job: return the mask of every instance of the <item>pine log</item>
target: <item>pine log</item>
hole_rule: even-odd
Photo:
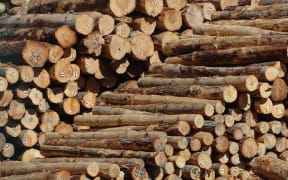
[[[46,94],[49,101],[50,102],[56,104],[60,104],[63,100],[64,97],[64,93],[62,89],[58,88],[47,88]]]
[[[9,137],[10,136],[14,138],[18,137],[20,134],[22,130],[21,129],[21,125],[19,124],[17,125],[16,125],[12,127],[11,127],[8,125],[5,126],[5,130]]]
[[[19,136],[20,143],[25,147],[33,147],[37,142],[38,141],[37,134],[35,131],[31,130],[22,130]]]
[[[183,85],[179,88],[172,85],[167,85],[169,86],[162,86],[147,88],[130,89],[116,90],[116,92],[123,93],[131,93],[138,94],[153,95],[151,94],[160,95],[169,95],[198,98],[217,100],[221,100],[227,103],[231,103],[235,101],[237,98],[237,89],[233,86],[215,86],[189,85]],[[211,110],[211,115],[213,115],[212,111]]]
[[[64,25],[60,27],[55,31],[55,39],[57,40],[58,44],[62,46],[64,48],[69,48],[76,44],[77,42],[77,37],[76,32],[71,29],[68,25]]]
[[[196,38],[187,38],[178,40],[171,43],[168,43],[164,48],[165,55],[173,56],[186,53],[189,53],[194,51],[219,49],[236,48],[247,46],[271,45],[285,44],[287,40],[288,36],[286,35],[273,35],[265,34],[263,35],[243,36],[242,35],[240,39],[239,36],[232,36],[220,37],[208,36],[210,37],[205,36]]]
[[[99,67],[97,63],[98,59],[91,57],[80,57],[77,62],[78,66],[79,65],[81,72],[81,73],[90,74],[94,75],[96,71],[97,71]]]
[[[230,141],[229,141],[228,137],[224,136],[220,136],[216,138],[215,137],[215,141],[214,144],[213,144],[217,152],[224,153],[228,151],[229,149],[229,145]]]
[[[182,14],[183,24],[187,27],[191,27],[196,24],[202,24],[204,20],[204,18],[203,14],[202,9],[198,4],[193,4],[193,3],[191,4],[187,4],[184,9]]]
[[[70,81],[65,85],[64,90],[64,94],[68,97],[75,97],[77,95],[79,87],[78,86],[77,82],[73,81]]]
[[[154,138],[124,139],[120,138],[118,139],[99,139],[87,140],[83,141],[82,139],[54,139],[46,140],[44,144],[46,145],[57,146],[81,147],[90,148],[102,148],[118,150],[135,150],[152,152],[156,151],[160,151],[164,149],[164,146],[167,140],[168,139],[160,138]]]
[[[206,169],[210,169],[212,165],[212,161],[210,156],[209,155],[209,154],[202,152],[199,152],[192,154],[190,158],[187,162],[187,164],[196,165],[200,167],[201,168]]]
[[[102,34],[99,33],[101,32],[95,31],[94,31],[91,33],[86,37],[81,40],[78,46],[78,50],[79,54],[84,54],[84,55],[88,54],[98,56],[100,55],[102,51],[102,47],[105,42],[103,38]]]
[[[255,128],[255,132],[257,132],[259,134],[266,134],[269,130],[269,124],[265,121],[259,121],[261,122],[257,122]]]
[[[252,166],[252,170],[256,173],[264,177],[265,177],[273,179],[286,179],[288,176],[288,163],[284,161],[277,158],[274,158],[266,156],[260,156],[262,157],[258,157],[253,161],[249,164]]]
[[[155,17],[159,15],[162,11],[163,7],[163,0],[138,0],[140,1],[136,1],[136,7],[135,11],[138,12],[142,13],[149,16]]]
[[[38,87],[42,89],[43,89],[47,88],[50,84],[50,75],[45,68],[34,68],[34,74],[33,83]],[[67,67],[66,69],[68,69]]]
[[[192,107],[190,103],[167,103],[163,104],[159,104],[139,105],[135,105],[119,106],[122,108],[126,109],[149,112],[154,113],[176,114],[182,114],[180,113],[189,114],[198,114],[209,117],[213,115],[214,113],[214,106],[213,106],[210,104],[193,104],[193,106]],[[143,114],[145,112],[141,113]]]
[[[8,82],[6,78],[4,77],[0,77],[0,91],[2,92],[6,90],[8,86]]]
[[[169,0],[164,0],[164,6],[166,7],[173,8],[177,10],[181,10],[187,3],[187,0],[181,0],[177,1]]]
[[[237,105],[238,103],[238,108],[240,108],[242,110],[247,111],[251,108],[252,104],[251,96],[250,93],[242,93],[240,94],[239,95],[238,100]]]
[[[170,103],[194,103],[205,104],[209,103],[213,105],[217,113],[222,114],[225,110],[225,108],[222,102],[217,100],[198,99],[196,98],[186,98],[184,99],[180,97],[170,96],[149,95],[144,95],[124,94],[118,94],[106,91],[106,92],[102,93],[100,97],[102,99],[106,101],[107,102],[114,104],[129,104],[144,105],[149,104]],[[130,97],[128,98],[130,99],[126,98],[125,97]]]
[[[6,140],[6,138],[3,133],[0,133],[0,151],[2,151],[5,146]]]
[[[9,118],[8,120],[8,112],[5,110],[0,110],[0,127],[5,127],[5,126],[8,122]]]
[[[275,135],[280,134],[282,126],[280,121],[274,120],[272,121],[271,121],[268,123],[270,128],[269,127],[270,133],[275,134]]]
[[[244,65],[261,62],[270,61],[273,59],[286,59],[287,49],[286,45],[270,45],[268,46],[252,46],[219,50],[196,51],[192,53],[180,55],[172,57],[167,57],[165,60],[166,63],[174,64],[193,65],[203,65],[207,66],[226,65]],[[226,60],[229,59],[229,61]]]
[[[71,63],[70,62],[69,60],[62,60],[64,61],[59,61],[52,66],[49,72],[51,79],[56,80],[61,83],[66,83],[71,79],[72,75],[72,70],[73,69],[69,68]]]
[[[273,105],[271,99],[269,98],[265,99],[259,99],[254,102],[253,106],[256,112],[260,114],[271,114],[272,112]]]
[[[152,40],[150,36],[144,33],[136,31],[132,31],[130,35],[131,51],[131,55],[138,60],[139,60],[143,61],[148,60],[149,57],[153,55],[154,49],[154,45]]]
[[[25,128],[30,129],[32,130],[36,128],[36,127],[39,123],[39,119],[38,118],[37,113],[32,111],[26,110],[25,115],[24,115],[22,119],[21,117],[21,123]]]
[[[21,119],[24,114],[25,114],[25,110],[26,110],[24,102],[21,102],[16,100],[12,100],[9,106],[8,113],[11,118],[17,120],[17,119]]]
[[[264,134],[260,136],[257,138],[257,142],[263,143],[266,147],[267,150],[273,149],[275,147],[276,143],[276,139],[275,135],[274,135],[270,133],[265,133],[267,134]]]
[[[163,115],[159,114],[151,115],[138,115],[138,119],[135,119],[135,115],[125,114],[121,115],[111,115],[107,116],[103,115],[95,116],[97,115],[78,115],[74,117],[74,121],[75,125],[85,126],[96,127],[103,127],[124,126],[128,126],[132,125],[141,126],[147,126],[153,124],[158,124],[163,122],[168,123],[175,123],[180,120],[188,122],[189,124],[198,128],[200,128],[203,126],[204,122],[200,115],[191,115],[193,114],[187,115],[183,114],[179,115]]]
[[[122,60],[118,61],[112,61],[111,64],[112,67],[116,73],[117,74],[121,75],[122,74],[126,73],[126,71],[127,71],[130,64],[129,59],[127,58],[123,58]]]
[[[21,159],[21,161],[25,162],[29,162],[33,159],[35,158],[39,158],[44,159],[44,155],[43,157],[40,153],[40,150],[32,148],[27,150],[22,154]]]
[[[276,68],[272,67],[260,67],[249,67],[251,66],[243,67],[217,67],[195,66],[188,66],[172,64],[166,64],[162,63],[164,64],[160,64],[150,65],[149,70],[150,76],[163,77],[163,76],[170,77],[180,77],[184,78],[212,76],[221,76],[234,75],[234,76],[255,74],[256,77],[262,80],[267,80],[272,81],[276,79],[277,77],[277,72]],[[252,91],[256,90],[257,86],[255,87],[251,87]],[[258,85],[258,82],[252,85]]]
[[[206,20],[211,21],[211,17],[214,12],[216,11],[215,5],[213,3],[209,2],[206,2],[202,3],[198,3],[202,9],[204,20]]]
[[[283,152],[279,155],[279,158],[285,161],[288,161],[288,150],[287,150]]]
[[[6,11],[8,7],[5,2],[1,2],[0,5],[0,12],[1,14],[5,12]]]
[[[164,9],[163,9],[159,16],[157,18],[157,28],[162,31],[175,31],[180,29],[182,25],[182,20],[181,13],[180,11],[175,9],[166,8]]]
[[[257,155],[258,149],[258,147],[256,141],[252,138],[247,138],[243,140],[241,144],[240,150],[243,157],[247,158],[251,158]]]
[[[102,56],[109,59],[116,60],[120,60],[124,57],[126,53],[130,52],[130,44],[128,40],[118,35],[109,35],[104,38],[105,42],[105,43],[102,48]]]
[[[157,22],[156,24],[156,19],[153,18],[148,16],[136,16],[134,20],[130,24],[131,27],[132,25],[132,29],[136,31],[140,31],[148,35],[152,35],[154,32],[156,28]],[[129,29],[128,33],[129,31],[129,35],[130,33],[130,29]],[[125,32],[128,30],[124,31]]]
[[[280,103],[275,103],[277,104],[274,104],[272,108],[272,112],[271,113],[274,118],[279,119],[285,116],[285,110],[286,112],[284,104]]]
[[[271,99],[274,101],[282,101],[286,99],[287,95],[287,91],[288,91],[286,82],[282,79],[278,78],[275,80],[274,81],[272,85],[271,94]]]
[[[155,35],[151,36],[153,37],[153,42],[156,50],[163,54],[165,54],[165,48],[167,44],[176,41],[174,40],[179,40],[179,36],[172,32],[168,31]]]
[[[260,18],[266,19],[264,18],[269,19],[283,17],[287,17],[287,14],[284,12],[287,12],[288,5],[286,4],[271,4],[273,5],[257,6],[240,6],[235,9],[235,10],[230,11],[226,11],[220,12],[222,11],[215,12],[212,16],[212,20],[235,19],[253,19],[257,18],[262,19]]]
[[[221,25],[221,24],[230,25],[236,25],[247,26],[251,26],[263,29],[278,31],[283,32],[287,32],[287,27],[288,29],[287,22],[287,18],[279,19],[261,19],[243,20],[226,20],[214,21],[211,23]]]
[[[6,90],[2,92],[0,92],[0,107],[7,107],[12,102],[13,98],[13,94],[12,90],[6,89],[8,90]]]
[[[13,157],[15,153],[15,146],[11,143],[6,143],[4,146],[4,147],[1,153],[3,157],[9,159]]]
[[[279,3],[279,4],[283,3],[287,3],[287,0],[251,0],[251,5],[255,5],[253,6],[258,5],[271,5],[275,3]]]
[[[109,106],[93,106],[92,113],[92,114],[97,115],[114,115],[131,114],[141,114],[148,115],[153,113],[143,111],[141,110],[134,109],[127,106],[125,109],[125,106],[115,106],[117,107]]]
[[[124,38],[128,38],[131,32],[131,28],[130,27],[127,23],[123,22],[120,22],[116,24],[114,29],[113,33],[120,36]],[[143,27],[143,30],[147,28],[149,29],[151,29],[147,27],[149,26],[148,24],[145,20],[144,18],[142,19],[145,21],[140,20],[140,22],[139,21],[136,22],[139,22],[139,23],[140,24],[136,23],[141,26],[138,28],[142,29]],[[138,30],[140,29],[135,28]],[[153,30],[152,34],[154,32]]]
[[[64,12],[73,10],[74,11],[85,11],[98,10],[102,12],[111,14],[116,16],[117,17],[121,17],[130,13],[135,9],[135,4],[136,4],[135,0],[127,0],[123,1],[111,0],[107,1],[95,0],[90,0],[84,3],[80,0],[75,0],[72,2],[67,2],[57,1],[51,0],[43,2],[38,0],[31,0],[28,6],[28,12],[31,13],[40,13],[38,12],[45,13],[49,12],[58,13],[64,13]]]
[[[40,42],[31,40],[27,40],[22,47],[20,51],[21,53],[22,51],[22,56],[25,62],[32,67],[43,67],[46,62],[48,59],[48,54],[49,56],[48,49],[45,45]],[[21,41],[18,42],[21,43]]]
[[[269,98],[271,94],[271,90],[272,86],[270,85],[268,84],[270,83],[259,83],[258,86],[257,90],[251,93],[251,96],[254,98]]]
[[[214,138],[212,134],[208,132],[200,131],[198,132],[194,134],[193,134],[192,138],[195,138],[200,140],[201,144],[205,145],[203,146],[208,146],[212,145],[212,144],[214,140]]]
[[[202,130],[208,131],[208,132],[212,133],[217,136],[223,136],[225,133],[226,128],[224,124],[223,123],[219,123],[209,120],[205,120],[204,125],[202,128]]]
[[[232,1],[224,0],[215,0],[211,2],[212,1],[204,0],[190,0],[193,2],[198,3],[209,2],[213,3],[213,4],[217,10],[225,10],[229,9],[228,10],[236,6],[238,6],[238,1],[236,0],[237,1],[233,0]]]
[[[4,77],[10,85],[11,84],[15,84],[19,79],[19,73],[15,67],[14,69],[14,67],[7,64],[0,64],[0,76]]]
[[[64,54],[64,50],[61,46],[57,45],[52,45],[48,47],[48,53],[49,53],[48,57],[48,61],[51,63],[55,63],[61,59]]]
[[[18,70],[19,74],[19,80],[20,80],[25,83],[28,83],[33,81],[34,76],[34,72],[32,68],[33,67],[27,66],[16,66],[15,68]]]
[[[40,119],[41,123],[40,123],[39,127],[42,132],[49,132],[53,131],[55,126],[59,123],[60,118],[57,112],[50,110],[46,112],[41,115]]]
[[[44,145],[40,147],[41,154],[42,154],[46,157],[64,157],[96,157],[94,156],[110,157],[135,158],[145,158],[145,159],[149,158],[153,158],[155,157],[157,153],[155,152],[136,151],[126,150],[116,150],[106,149],[86,148],[77,147],[59,146],[52,146]]]

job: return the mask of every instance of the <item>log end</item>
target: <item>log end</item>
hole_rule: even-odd
[[[88,13],[84,13],[82,14],[77,16],[75,20],[75,28],[77,32],[83,35],[87,35],[91,33],[93,30],[95,26],[95,21]]]
[[[24,47],[22,51],[22,56],[25,62],[32,67],[43,67],[46,62],[48,59],[49,53],[48,48],[44,45],[37,41],[29,40],[27,40]]]

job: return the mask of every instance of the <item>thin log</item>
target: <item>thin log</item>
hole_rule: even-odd
[[[6,90],[8,86],[8,82],[6,78],[4,77],[0,77],[0,91],[2,92]]]
[[[15,153],[15,146],[11,143],[6,143],[4,146],[4,147],[1,153],[3,157],[9,159],[13,157]]]

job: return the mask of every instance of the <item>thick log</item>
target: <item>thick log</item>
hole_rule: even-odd
[[[22,130],[21,129],[21,125],[19,124],[17,125],[13,125],[15,126],[11,127],[8,125],[5,126],[5,130],[8,136],[10,136],[14,138],[18,137],[20,134]]]
[[[271,99],[274,101],[282,101],[286,99],[288,90],[287,86],[288,87],[286,83],[283,79],[278,78],[275,80],[274,81],[272,85],[271,94]]]
[[[4,158],[9,159],[13,157],[15,153],[15,146],[11,143],[5,143],[4,147],[1,153]]]
[[[256,19],[254,18],[262,19],[260,18],[266,19],[264,18],[269,19],[283,17],[281,18],[287,17],[287,11],[288,5],[286,4],[271,4],[273,5],[257,6],[240,6],[235,9],[236,10],[228,11],[222,11],[224,12],[219,11],[215,12],[212,16],[212,20],[235,19]]]
[[[273,179],[286,179],[288,176],[288,163],[280,159],[267,156],[260,156],[262,157],[258,157],[253,161],[249,164],[252,166],[252,170],[256,173],[264,177],[270,178]]]
[[[9,118],[8,117],[8,112],[5,110],[0,110],[0,127],[5,127],[5,126],[8,122]]]
[[[212,134],[208,132],[200,131],[198,132],[194,134],[193,134],[192,138],[194,138],[199,139],[202,145],[204,146],[208,146],[212,145],[212,144],[214,140],[214,138]]]
[[[185,103],[167,103],[163,104],[159,104],[139,105],[135,105],[119,106],[122,108],[126,109],[149,112],[154,113],[176,114],[182,114],[180,113],[189,114],[198,114],[209,117],[213,115],[214,113],[214,106],[210,104],[199,104],[195,103],[192,107],[191,104]],[[145,112],[141,113],[143,114]]]
[[[35,158],[39,158],[44,159],[44,156],[41,155],[40,150],[32,148],[27,150],[22,154],[21,159],[21,161],[25,162],[29,162],[33,159]]]
[[[149,16],[155,17],[159,15],[162,11],[163,7],[163,0],[154,0],[156,1],[150,0],[138,0],[140,1],[136,1],[136,7],[135,11],[138,12],[142,13]]]
[[[166,86],[161,86],[148,88],[126,89],[122,89],[116,90],[116,92],[123,93],[131,93],[138,94],[153,95],[151,94],[160,95],[169,95],[198,98],[217,100],[221,100],[225,102],[230,103],[234,102],[237,98],[237,89],[233,86],[213,86],[191,85],[184,85],[180,86],[180,88],[173,85],[168,85]],[[213,115],[212,111],[211,110],[211,115]]]
[[[78,46],[78,50],[79,54],[84,54],[84,55],[88,54],[96,56],[98,56],[100,55],[102,51],[102,47],[105,42],[103,38],[102,34],[99,33],[101,32],[95,31],[91,33],[88,36],[81,40]]]
[[[166,63],[174,64],[193,65],[203,65],[207,66],[226,65],[246,65],[250,64],[255,63],[270,61],[273,59],[277,60],[280,59],[286,59],[287,49],[286,45],[270,45],[268,46],[252,46],[219,50],[196,51],[192,53],[180,55],[172,57],[167,57],[165,60]]]
[[[42,132],[49,132],[53,131],[55,126],[59,123],[60,118],[57,112],[53,111],[54,110],[50,110],[46,112],[41,115],[40,119],[41,123],[40,123],[39,127]]]
[[[213,3],[213,4],[217,10],[228,10],[235,7],[236,6],[238,6],[238,0],[230,0],[232,1],[224,0],[215,0],[211,2],[212,1],[206,0],[190,0],[193,2],[197,3],[201,3],[208,2]]]
[[[267,134],[264,134],[260,136],[257,138],[257,142],[263,143],[266,147],[267,150],[273,149],[275,147],[276,143],[276,139],[275,135],[274,135],[270,133],[265,133]]]
[[[165,54],[165,49],[164,49],[168,43],[174,42],[175,40],[179,40],[179,36],[172,32],[168,31],[155,35],[151,36],[153,37],[153,42],[156,50],[163,54]]]
[[[175,31],[180,29],[182,25],[182,20],[181,13],[179,10],[167,8],[167,9],[165,8],[160,14],[157,18],[157,28],[162,31]]]
[[[269,126],[268,122],[264,121],[259,121],[261,122],[257,122],[254,130],[259,134],[266,134],[269,130]]]
[[[49,101],[50,102],[55,104],[59,104],[63,101],[64,97],[64,93],[62,89],[58,88],[47,88],[46,94]]]
[[[53,46],[49,46],[48,49],[48,53],[49,53],[48,57],[48,61],[51,63],[55,63],[60,60],[63,56],[64,54],[64,50],[61,46],[57,45],[51,45]]]
[[[230,141],[229,141],[228,137],[224,136],[220,136],[216,138],[215,138],[213,146],[215,147],[216,151],[220,153],[224,153],[228,151],[229,149],[229,145]]]
[[[17,120],[18,118],[18,120],[22,118],[22,117],[25,113],[26,110],[24,102],[21,102],[17,100],[12,100],[10,104],[9,105],[8,114],[11,118]]]
[[[187,27],[191,27],[196,24],[202,24],[204,20],[204,18],[203,14],[202,9],[198,4],[193,4],[193,3],[191,4],[187,4],[184,9],[182,14],[183,24]]]
[[[101,94],[100,98],[101,98],[107,102],[114,104],[124,104],[129,105],[133,104],[140,105],[152,104],[167,103],[191,103],[208,104],[212,104],[214,107],[216,112],[220,114],[222,114],[225,110],[225,108],[222,102],[218,100],[196,99],[198,98],[184,98],[172,96],[168,96],[150,95],[144,95],[124,94],[118,94],[106,91],[106,92]]]
[[[77,147],[59,146],[50,146],[44,145],[40,147],[41,154],[42,154],[46,157],[74,157],[93,157],[97,156],[108,157],[112,157],[133,158],[142,158],[144,159],[153,158],[158,154],[155,152],[138,151],[124,150],[116,150],[106,149],[86,148]]]
[[[126,73],[126,70],[127,72],[129,65],[130,67],[130,63],[128,58],[123,58],[122,60],[118,61],[112,61],[111,64],[112,67],[115,72],[120,75]]]
[[[109,59],[116,60],[120,60],[124,57],[126,53],[130,52],[130,44],[128,40],[118,35],[109,35],[105,37],[104,36],[105,43],[102,48],[102,56]]]
[[[272,112],[273,105],[271,99],[269,98],[265,99],[259,99],[254,102],[253,106],[255,111],[260,114],[271,114]]]
[[[33,147],[37,142],[38,141],[37,134],[35,131],[31,130],[22,130],[19,136],[20,143],[24,146],[22,147]]]
[[[25,83],[28,83],[33,81],[34,76],[34,72],[32,68],[33,67],[27,66],[16,66],[15,68],[18,70],[19,74],[19,81],[21,81]]]
[[[40,13],[38,12],[45,13],[49,12],[58,13],[64,13],[64,12],[73,10],[74,11],[85,11],[98,10],[102,12],[114,15],[117,17],[121,17],[128,14],[132,12],[135,8],[136,3],[135,0],[127,0],[123,1],[113,0],[106,1],[98,0],[90,0],[84,3],[80,0],[75,0],[72,2],[66,2],[51,0],[43,2],[38,0],[31,0],[28,6],[28,12],[31,13]]]
[[[130,27],[127,23],[123,22],[120,22],[116,24],[113,32],[114,33],[117,35],[118,35],[124,38],[128,38],[131,32],[131,28]],[[150,29],[146,26],[150,26],[149,25],[145,23],[147,23],[144,19],[143,17],[144,22],[141,20],[140,19],[139,25],[140,27],[138,28],[143,29],[141,28],[145,29],[147,28]],[[138,30],[140,29],[135,28]],[[154,32],[153,30],[152,34]]]
[[[187,162],[187,164],[196,165],[200,167],[201,168],[206,169],[210,169],[212,165],[212,161],[210,155],[204,152],[199,152],[192,154],[190,158]]]
[[[22,119],[21,117],[21,123],[25,128],[30,129],[32,130],[36,128],[36,127],[39,123],[39,120],[36,112],[31,111],[31,112],[28,110],[26,110],[25,115],[24,115]]]
[[[204,20],[206,20],[211,21],[211,17],[214,12],[216,11],[215,5],[213,3],[209,2],[206,2],[202,3],[198,3],[202,9]]]
[[[220,25],[222,24],[229,25],[233,25],[250,26],[256,27],[258,28],[270,30],[283,32],[287,32],[288,26],[287,27],[288,19],[286,18],[280,19],[261,19],[243,20],[226,20],[214,21],[211,23]]]
[[[173,56],[181,54],[189,53],[194,51],[219,49],[236,48],[247,46],[273,45],[282,44],[286,44],[286,43],[288,36],[286,35],[273,35],[265,34],[263,35],[243,36],[242,35],[240,39],[239,36],[230,36],[222,37],[206,36],[195,38],[187,38],[178,40],[171,43],[169,43],[164,47],[164,51],[166,55]]]
[[[131,50],[131,54],[135,59],[143,61],[148,60],[149,57],[153,55],[154,51],[154,45],[152,40],[150,36],[144,33],[137,31],[133,31],[130,35]]]
[[[0,77],[0,91],[2,92],[6,90],[8,86],[8,82],[6,78],[4,77]]]
[[[78,115],[74,117],[74,121],[75,125],[85,126],[96,127],[103,127],[124,126],[147,126],[152,124],[167,123],[177,123],[179,120],[188,122],[189,124],[198,128],[202,127],[204,123],[203,118],[201,115],[191,115],[193,114],[187,115],[183,114],[179,115],[164,115],[160,114],[150,115],[137,115],[137,119],[135,119],[135,115],[128,114],[124,114],[122,115],[108,115],[110,116],[101,115],[95,116],[97,115]]]
[[[176,77],[189,78],[213,76],[223,76],[232,75],[236,76],[255,74],[256,77],[261,79],[262,81],[263,79],[267,80],[275,80],[277,77],[277,72],[276,68],[272,67],[249,67],[251,66],[243,67],[217,67],[195,66],[188,66],[172,64],[166,64],[162,63],[164,64],[155,64],[150,66],[149,69],[150,76],[169,77]],[[251,90],[249,91],[253,91],[257,89],[258,83],[255,79],[255,83],[251,84]],[[240,89],[239,89],[236,87],[238,90],[242,90]],[[252,86],[255,85],[257,86]]]
[[[169,0],[164,0],[164,6],[166,7],[173,8],[177,10],[181,10],[187,3],[187,0],[181,0],[177,1]]]
[[[243,140],[240,147],[241,155],[246,158],[252,158],[257,155],[258,151],[258,147],[256,141],[252,138],[247,138]]]

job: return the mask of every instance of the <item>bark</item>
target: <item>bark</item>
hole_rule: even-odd
[[[266,19],[264,18],[269,19],[282,17],[287,17],[287,12],[288,4],[271,4],[273,5],[259,6],[240,6],[235,9],[236,10],[228,11],[222,11],[215,12],[212,16],[212,20],[231,19],[256,19],[254,18],[262,19],[260,18]]]
[[[246,46],[280,45],[286,44],[286,43],[288,36],[286,35],[278,35],[263,34],[263,35],[243,36],[242,35],[240,39],[239,36],[229,36],[223,37],[207,36],[192,38],[186,38],[175,41],[168,44],[164,47],[161,48],[164,48],[165,55],[173,56],[181,54],[189,53],[194,51],[211,50],[219,49],[238,48]]]
[[[236,48],[232,48],[223,50],[216,50],[198,51],[188,54],[184,54],[176,56],[171,57],[167,57],[165,60],[166,63],[175,64],[192,65],[213,66],[224,65],[224,66],[233,64],[234,65],[246,65],[250,64],[263,62],[270,61],[273,59],[277,60],[278,59],[283,59],[285,62],[287,47],[284,45],[272,45],[268,46],[252,46]]]

